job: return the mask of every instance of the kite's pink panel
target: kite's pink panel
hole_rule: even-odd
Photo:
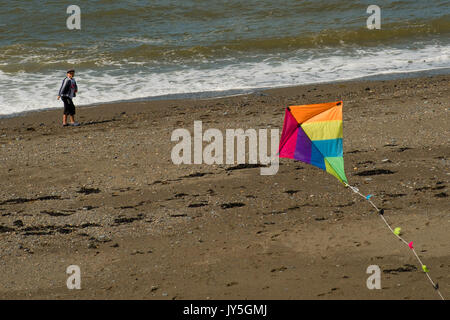
[[[293,158],[295,150],[296,145],[297,135],[298,124],[297,122],[288,109],[286,109],[284,122],[281,139],[280,138],[279,153],[280,157]]]
[[[298,131],[299,127],[296,127],[295,130],[290,136],[280,149],[279,153],[279,157],[289,158],[294,159],[294,154],[296,150]]]

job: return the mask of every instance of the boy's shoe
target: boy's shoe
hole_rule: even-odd
[[[73,122],[75,123],[71,123],[71,126],[79,126],[81,125],[77,122]]]
[[[69,125],[70,124],[65,123],[65,125],[63,122],[62,126],[65,127]]]

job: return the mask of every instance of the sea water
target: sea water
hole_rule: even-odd
[[[8,115],[34,110],[61,107],[61,102],[56,100],[58,90],[68,68],[75,68],[79,91],[75,104],[85,105],[124,100],[181,97],[204,97],[248,92],[258,88],[269,88],[358,78],[376,75],[392,75],[425,70],[448,72],[450,65],[450,2],[442,0],[418,1],[411,0],[387,1],[308,0],[304,1],[285,0],[207,1],[193,0],[173,1],[167,0],[145,1],[135,0],[115,1],[111,0],[77,1],[81,14],[81,30],[69,30],[66,23],[70,15],[66,11],[70,4],[63,1],[24,0],[10,1],[0,0],[0,115]],[[381,8],[381,30],[368,30],[366,22],[370,14],[365,11],[373,3]]]

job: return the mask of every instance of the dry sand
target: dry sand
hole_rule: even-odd
[[[171,299],[438,299],[437,295],[408,249],[393,236],[367,203],[342,185],[332,176],[314,167],[288,159],[281,159],[279,173],[273,176],[261,176],[259,168],[235,168],[231,165],[173,165],[170,155],[175,143],[169,140],[175,127],[193,130],[194,120],[203,120],[203,129],[281,128],[286,105],[344,101],[344,158],[348,180],[364,193],[375,194],[374,202],[385,209],[385,217],[395,226],[401,226],[405,239],[414,241],[418,253],[430,269],[430,276],[439,283],[443,296],[450,298],[449,173],[449,123],[450,79],[448,75],[389,81],[362,81],[292,87],[235,97],[206,100],[178,100],[111,104],[77,109],[81,127],[60,127],[62,110],[42,111],[0,121],[0,297],[5,299],[30,298],[98,299],[102,298]],[[82,290],[67,290],[65,270],[70,264],[81,267]],[[366,268],[373,264],[380,265],[382,290],[368,290]]]

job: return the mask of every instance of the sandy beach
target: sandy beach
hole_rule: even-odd
[[[373,201],[385,210],[385,217],[393,226],[401,227],[404,238],[412,241],[444,296],[450,298],[449,183],[449,137],[450,75],[381,81],[352,81],[274,89],[247,95],[203,100],[174,100],[108,104],[77,108],[78,127],[61,127],[62,109],[29,113],[18,117],[0,119],[0,298],[5,299],[395,299],[439,299],[412,254],[390,232],[370,206],[331,176],[318,168],[289,159],[281,159],[278,174],[262,177],[259,166],[213,165],[173,165],[171,158],[171,133],[178,128],[193,130],[194,121],[202,121],[204,129],[244,129],[282,128],[285,108],[290,105],[340,101],[344,103],[344,159],[348,180],[364,193],[374,195]],[[77,264],[81,270],[81,290],[68,290],[66,268]],[[381,290],[369,290],[366,285],[369,265],[378,265],[381,270]]]

